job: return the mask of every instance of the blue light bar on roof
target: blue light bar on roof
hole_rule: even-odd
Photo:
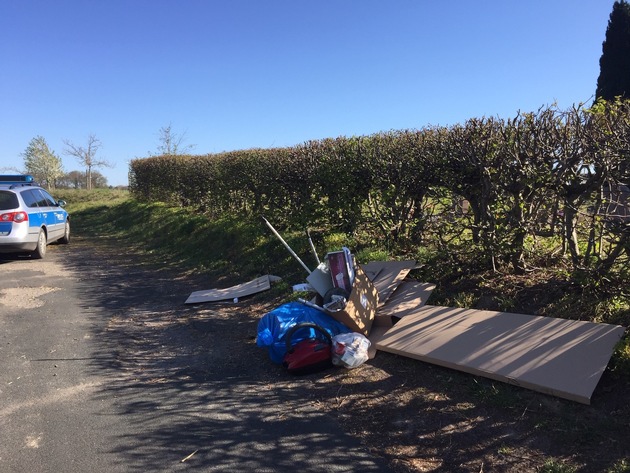
[[[34,179],[32,175],[0,175],[0,182],[4,182],[4,183],[8,182],[13,183],[33,183]]]

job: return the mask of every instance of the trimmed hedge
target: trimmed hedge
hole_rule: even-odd
[[[519,113],[513,119],[488,118],[472,119],[454,126],[392,131],[366,136],[318,140],[287,148],[253,149],[198,156],[160,156],[133,160],[130,165],[130,190],[136,198],[149,201],[162,201],[198,209],[213,218],[230,213],[250,217],[263,213],[283,228],[323,227],[333,231],[352,232],[358,229],[402,253],[422,245],[455,258],[475,258],[480,266],[524,270],[534,259],[532,243],[544,238],[558,242],[570,257],[574,269],[589,267],[603,274],[626,262],[629,245],[628,223],[605,213],[604,189],[616,189],[620,183],[630,183],[630,105],[626,100],[613,103],[599,102],[589,109],[581,105],[565,111],[549,106],[532,113]]]

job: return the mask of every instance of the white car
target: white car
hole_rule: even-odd
[[[29,253],[35,258],[40,259],[45,257],[47,245],[56,241],[67,244],[70,237],[70,218],[67,211],[63,209],[65,201],[57,201],[44,189],[37,184],[31,175],[0,175],[0,253]]]

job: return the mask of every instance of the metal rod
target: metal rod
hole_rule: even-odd
[[[291,254],[303,267],[308,273],[310,275],[312,272],[299,257],[291,248],[282,237],[269,222],[263,215],[262,217],[267,225],[276,236],[284,245]]]
[[[306,232],[308,239],[309,244],[313,254],[316,260],[318,265],[322,262],[320,260],[319,258],[315,247],[310,235],[308,228],[307,227]]]
[[[317,305],[313,303],[302,298],[298,298],[297,301],[309,307],[316,309],[325,313],[326,313],[326,310],[324,308]]]

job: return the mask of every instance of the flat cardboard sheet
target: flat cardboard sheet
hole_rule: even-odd
[[[383,339],[385,334],[392,326],[377,325],[374,323],[370,331],[368,338],[370,342],[370,346],[368,349],[368,355],[369,359],[373,359],[376,355],[377,349],[377,344]]]
[[[430,295],[435,288],[435,284],[404,280],[398,287],[385,305],[377,311],[370,333],[368,337],[371,343],[368,353],[370,359],[374,358],[376,351],[376,344],[380,342],[384,335],[394,324],[400,318],[413,314],[423,306],[425,305]]]
[[[416,261],[376,261],[362,265],[363,271],[372,276],[371,280],[378,292],[379,296],[379,308],[386,302],[397,287],[404,279],[410,271],[416,267]]]
[[[401,282],[385,304],[378,311],[378,316],[395,316],[401,318],[407,315],[426,304],[429,297],[435,288],[435,284],[431,283],[426,283],[410,280],[406,280]]]
[[[430,306],[424,306],[415,313],[404,317],[383,335],[376,345],[378,349],[520,386],[586,404],[590,404],[590,398],[611,357],[615,345],[626,331],[621,326],[500,312]]]
[[[250,295],[270,289],[271,282],[281,279],[279,277],[266,275],[246,283],[223,289],[213,289],[197,291],[192,293],[185,302],[185,304],[191,304],[207,302],[215,302],[225,300],[230,300]]]

